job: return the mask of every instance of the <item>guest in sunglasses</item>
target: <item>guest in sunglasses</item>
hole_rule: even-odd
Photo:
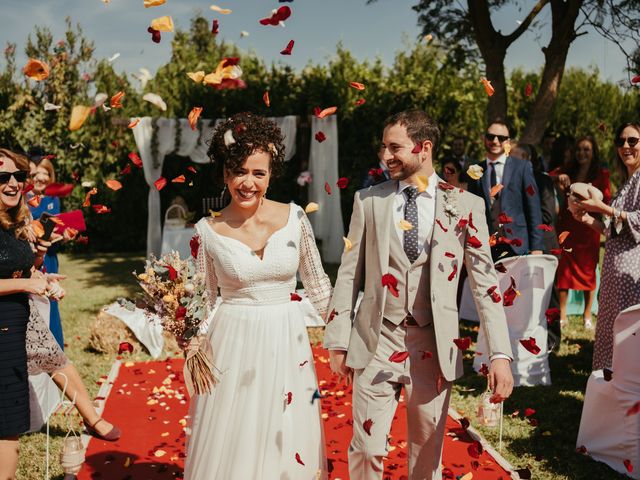
[[[613,328],[616,317],[623,310],[640,302],[640,122],[621,124],[616,130],[615,143],[617,150],[616,163],[625,182],[608,205],[597,197],[577,202],[577,208],[571,209],[575,219],[604,234],[606,239],[599,296],[599,311],[596,329],[592,369],[596,370],[612,367],[613,341]]]
[[[58,215],[61,211],[60,202],[59,198],[45,195],[45,191],[47,187],[56,181],[55,173],[53,163],[47,158],[43,156],[43,152],[37,147],[29,151],[30,163],[31,181],[33,185],[33,190],[34,196],[29,202],[29,207],[33,219],[37,220],[45,212],[51,215]],[[64,349],[64,339],[60,313],[57,301],[53,300],[50,303],[50,320],[49,327],[61,349]],[[43,269],[46,273],[58,274],[59,270],[59,264],[57,255],[58,247],[55,243],[48,250],[44,258]]]
[[[18,459],[18,436],[28,430],[30,425],[29,390],[27,375],[26,332],[31,313],[28,294],[42,295],[53,285],[40,273],[32,275],[32,269],[35,263],[41,262],[45,248],[40,248],[35,256],[28,239],[30,216],[23,195],[29,168],[28,159],[5,149],[0,149],[0,479],[15,478]]]
[[[536,227],[542,223],[540,198],[536,184],[531,163],[527,161],[507,155],[504,148],[511,138],[509,125],[504,120],[496,120],[489,124],[484,136],[484,144],[486,152],[486,159],[478,165],[483,169],[483,176],[477,180],[470,179],[468,186],[469,191],[483,198],[485,202],[486,217],[491,234],[495,234],[496,242],[491,249],[494,261],[505,257],[530,253],[541,254],[543,249],[543,231]]]

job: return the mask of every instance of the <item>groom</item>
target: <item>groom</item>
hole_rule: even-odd
[[[403,386],[407,406],[410,479],[440,479],[443,438],[452,382],[462,375],[462,350],[454,342],[459,336],[456,294],[461,267],[466,265],[480,319],[486,331],[489,344],[477,348],[487,349],[491,359],[489,382],[495,403],[502,401],[511,395],[513,381],[509,364],[512,354],[502,302],[495,303],[488,291],[498,283],[491,258],[484,203],[480,198],[446,184],[435,174],[432,162],[441,136],[437,124],[423,111],[407,111],[392,115],[384,124],[382,158],[388,167],[391,180],[356,192],[348,237],[353,247],[344,251],[330,307],[332,317],[326,327],[324,344],[330,351],[331,367],[334,373],[353,381],[353,436],[349,450],[349,467],[351,480],[382,479],[384,458],[387,454],[387,437]],[[364,283],[364,296],[354,319],[356,299]]]

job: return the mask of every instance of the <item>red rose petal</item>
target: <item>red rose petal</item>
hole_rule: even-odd
[[[324,188],[327,194],[331,195],[331,187],[328,182],[325,182]]]
[[[121,353],[127,352],[132,353],[134,348],[132,344],[128,342],[121,342],[119,345],[118,350],[118,354],[123,354]]]
[[[446,233],[448,230],[442,223],[439,219],[436,219],[435,221],[440,228]]]
[[[287,6],[282,6],[275,12],[269,17],[264,18],[258,21],[260,24],[265,25],[277,26],[283,21],[290,17],[291,13],[291,8]]]
[[[422,355],[422,360],[429,359],[433,357],[433,353],[430,351],[421,351]]]
[[[487,365],[488,364],[482,363],[478,373],[484,376],[488,376],[489,372],[489,369]]]
[[[416,154],[421,152],[423,147],[421,143],[417,143],[414,147],[411,152],[412,153]]]
[[[445,252],[445,254],[444,255],[449,258],[455,258],[455,254],[451,252]]]
[[[474,236],[470,236],[467,240],[467,244],[470,246],[474,248],[479,248],[482,246],[482,242],[476,237]]]
[[[478,459],[483,452],[483,447],[482,445],[479,441],[475,441],[469,445],[467,449],[469,455],[474,458]]]
[[[132,152],[130,153],[129,153],[128,157],[131,161],[136,167],[141,168],[143,167],[143,163],[141,159],[137,153],[133,152]]]
[[[526,188],[526,191],[529,196],[531,196],[535,195],[536,191],[532,185],[528,185]]]
[[[525,92],[524,90],[525,97],[530,97],[533,92],[533,86],[530,84],[532,83],[527,83],[527,85],[525,87]]]
[[[326,136],[323,131],[319,131],[314,135],[315,140],[321,143],[326,140],[327,137]]]
[[[550,308],[545,311],[545,315],[548,325],[553,325],[560,317],[560,312],[559,308]]]
[[[190,242],[190,246],[191,254],[194,259],[197,259],[200,244],[200,240],[199,235],[195,234],[191,239]]]
[[[166,178],[162,177],[162,176],[158,178],[154,183],[155,186],[158,191],[162,190],[167,184]]]
[[[373,425],[374,422],[370,419],[366,419],[363,423],[363,428],[367,434],[367,435],[371,436],[371,429]]]
[[[633,466],[630,460],[628,459],[626,459],[622,462],[629,473],[633,472]]]
[[[347,187],[349,183],[349,179],[345,177],[340,177],[337,182],[337,186],[341,189],[343,189]]]
[[[638,401],[631,407],[627,410],[626,415],[627,416],[628,416],[634,415],[640,413],[640,401]]]
[[[540,347],[537,346],[536,341],[534,337],[529,337],[529,339],[520,339],[520,343],[526,350],[535,355],[537,355],[541,351]]]
[[[217,19],[213,19],[212,23],[211,34],[213,35],[217,35],[219,32],[219,22]]]
[[[281,50],[280,53],[282,55],[291,55],[293,47],[294,47],[294,40],[290,40],[285,48],[286,49]]]
[[[168,275],[170,281],[173,281],[177,279],[178,277],[178,273],[176,269],[171,265],[167,265]]]
[[[544,224],[541,224],[536,227],[536,228],[541,230],[544,231],[549,232],[553,231],[553,226]]]
[[[383,275],[381,279],[383,287],[387,287],[393,296],[398,297],[399,293],[397,289],[397,285],[398,281],[392,274],[388,273]]]
[[[303,466],[305,465],[303,461],[302,461],[299,453],[296,453],[295,456],[296,462]]]
[[[389,361],[396,363],[401,363],[405,361],[409,356],[409,352],[408,351],[404,351],[400,352],[401,351],[396,351],[389,357]]]
[[[513,218],[508,216],[505,212],[501,212],[498,217],[498,222],[503,225],[512,223],[513,222]]]
[[[461,338],[453,339],[454,344],[461,350],[463,351],[469,349],[471,342],[471,338],[469,337],[463,337],[465,338]]]
[[[452,272],[450,273],[448,277],[448,281],[452,281],[455,277],[458,269],[456,262],[455,264],[454,262]]]
[[[293,301],[298,301],[298,302],[302,301],[302,297],[296,293],[294,292],[290,294],[290,300]]]
[[[536,410],[531,408],[525,408],[524,415],[525,417],[529,417],[535,414],[536,412]]]

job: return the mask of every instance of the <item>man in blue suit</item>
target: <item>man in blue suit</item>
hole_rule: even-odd
[[[484,144],[486,152],[486,159],[480,163],[484,173],[479,180],[471,180],[468,187],[469,191],[483,198],[485,202],[487,221],[491,233],[495,233],[496,243],[492,248],[492,254],[494,261],[507,256],[521,255],[529,253],[536,254],[543,253],[543,231],[537,227],[542,223],[540,196],[537,190],[531,162],[506,155],[504,145],[510,140],[510,128],[503,120],[496,120],[489,125],[484,136]],[[502,189],[491,196],[492,189],[496,191],[501,183]]]

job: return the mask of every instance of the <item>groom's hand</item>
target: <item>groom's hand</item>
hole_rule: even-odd
[[[491,360],[491,364],[488,377],[489,387],[493,394],[491,398],[491,403],[499,403],[507,399],[512,393],[514,383],[509,360],[502,358]]]
[[[333,373],[337,375],[341,378],[346,377],[347,386],[351,383],[353,372],[351,368],[347,367],[346,360],[347,352],[343,350],[329,350],[330,362],[330,366]]]

